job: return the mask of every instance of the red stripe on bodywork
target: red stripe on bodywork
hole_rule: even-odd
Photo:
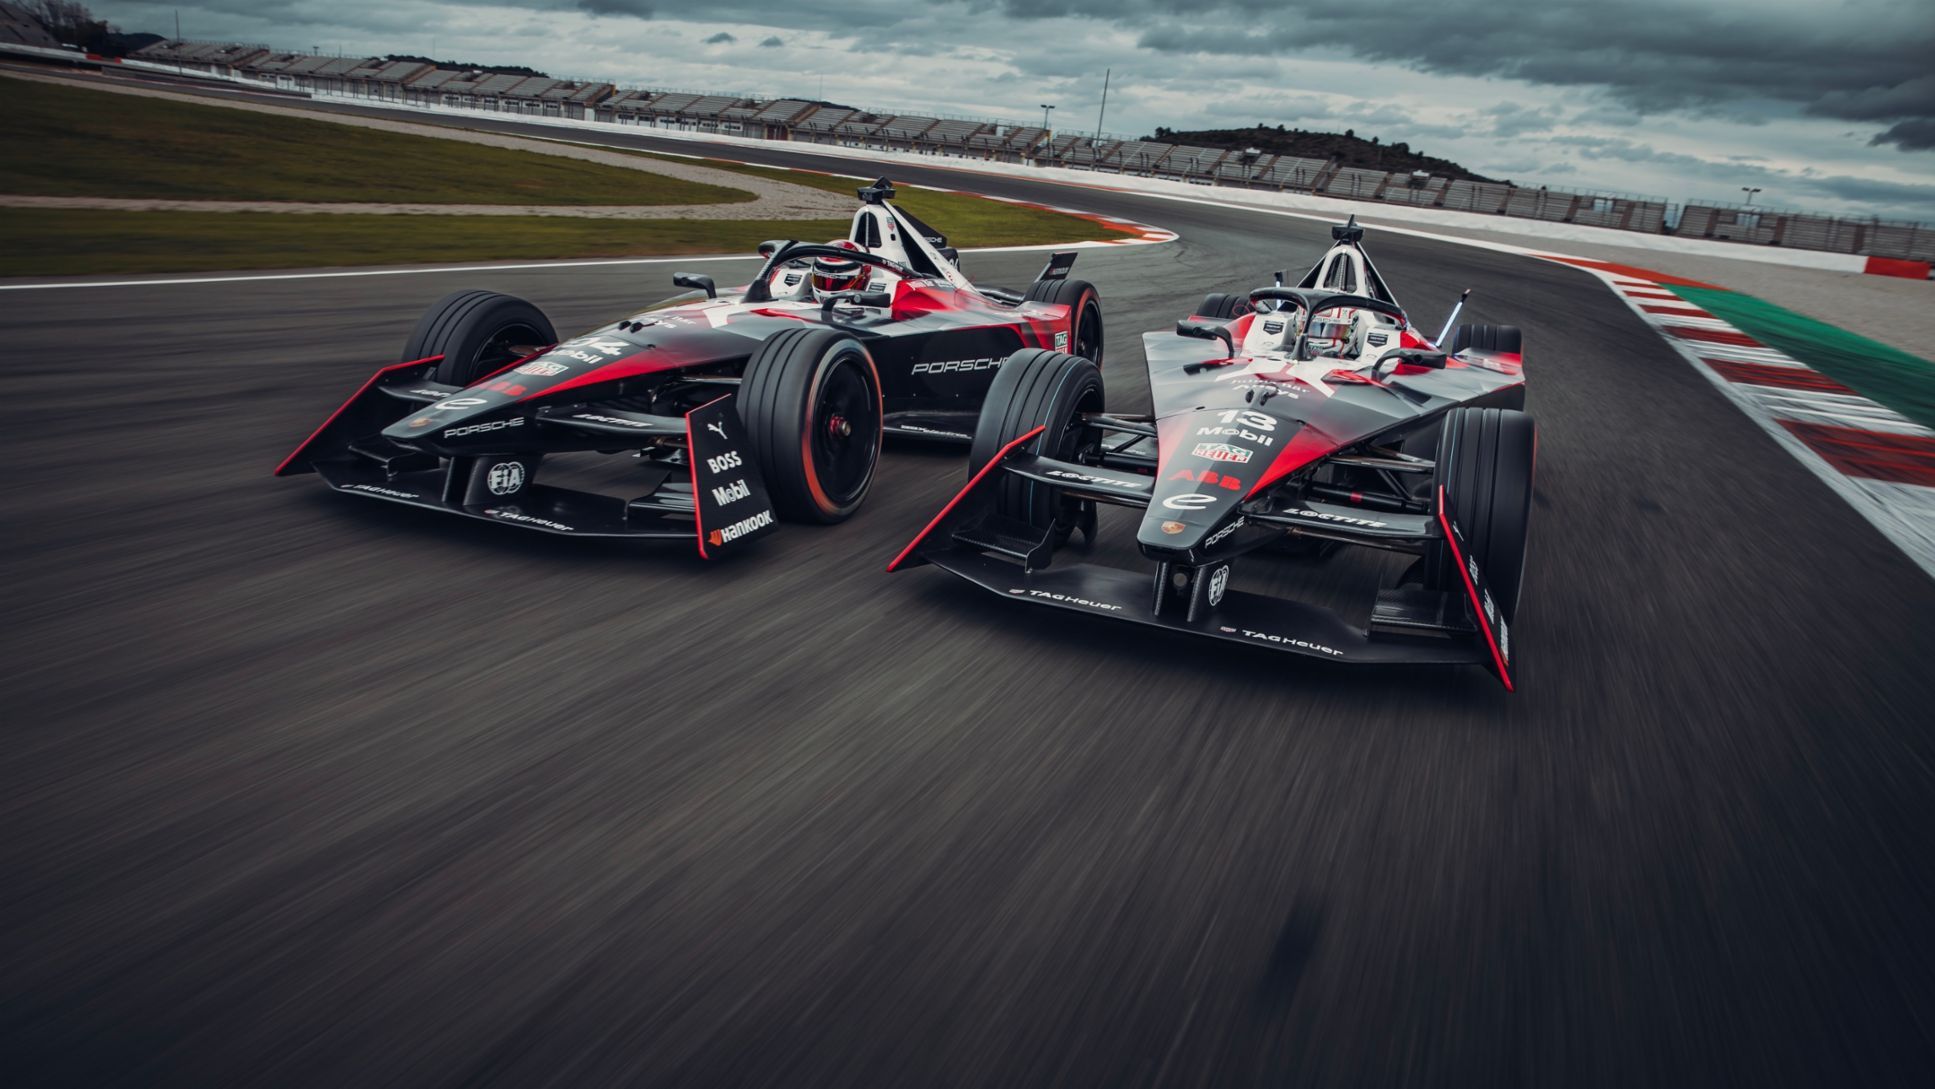
[[[1246,494],[1245,499],[1253,498],[1267,488],[1294,472],[1336,451],[1339,445],[1335,440],[1317,430],[1306,422],[1285,444],[1281,451]],[[1166,466],[1168,451],[1164,450],[1164,462]]]
[[[344,402],[279,464],[271,475],[282,475],[285,469],[352,404],[380,382],[384,376],[396,371],[439,362],[444,357],[437,355],[381,368],[373,375],[349,398]]]
[[[1741,347],[1763,347],[1762,343],[1742,333],[1731,330],[1706,329],[1683,326],[1666,325],[1661,327],[1669,333],[1681,339],[1731,345]]]
[[[1935,437],[1893,434],[1782,419],[1778,422],[1840,472],[1850,476],[1896,483],[1935,487]]]
[[[472,386],[496,377],[518,366],[536,359],[558,346],[554,344],[535,351],[521,358],[515,360],[473,382]]]
[[[1437,516],[1472,606],[1475,621],[1484,637],[1501,680],[1507,691],[1516,691],[1502,654],[1485,616],[1482,603],[1475,585],[1467,569],[1446,512],[1444,486],[1438,485]]]
[[[957,506],[972,491],[1016,449],[1046,431],[1046,425],[1037,427],[1007,444],[971,478],[969,482],[887,566],[886,571],[892,573]]]
[[[1826,376],[1804,368],[1740,362],[1702,357],[1702,362],[1731,382],[1810,391],[1854,395],[1854,390]]]

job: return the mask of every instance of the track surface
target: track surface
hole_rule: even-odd
[[[1356,671],[1008,604],[930,570],[888,577],[880,568],[961,482],[958,454],[897,446],[862,516],[831,530],[791,528],[742,561],[704,566],[687,547],[599,547],[356,501],[267,472],[356,382],[395,353],[424,304],[461,285],[528,295],[575,330],[667,293],[668,265],[0,294],[7,362],[10,723],[1,769],[0,1038],[13,1084],[1201,1084],[1907,1084],[1930,1078],[1933,591],[1901,555],[1765,438],[1587,276],[1520,258],[1395,237],[1370,239],[1381,268],[1429,325],[1459,288],[1476,287],[1469,317],[1525,327],[1542,457],[1515,698],[1477,670]],[[1178,245],[1084,253],[1078,266],[1106,299],[1110,404],[1147,405],[1138,334],[1182,315],[1205,290],[1246,288],[1321,251],[1320,224],[1095,192],[1079,204],[1182,231]],[[1238,581],[1360,602],[1379,569],[1343,555],[1315,569],[1253,563]],[[969,271],[994,283],[1027,281],[1040,255],[976,255]],[[985,190],[1076,203],[1065,191],[990,179]],[[895,177],[961,186],[959,176],[894,162]],[[726,280],[749,265],[689,262]]]

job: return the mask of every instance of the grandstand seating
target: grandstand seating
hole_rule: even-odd
[[[214,73],[263,79],[289,90],[401,100],[419,106],[494,110],[906,150],[1167,177],[1201,183],[1311,192],[1332,196],[1652,233],[1668,232],[1669,207],[1658,200],[1430,177],[1419,184],[1409,173],[1343,166],[1317,159],[1194,146],[1066,133],[996,121],[871,113],[796,99],[756,100],[733,96],[616,88],[608,83],[441,69],[425,63],[273,52],[265,45],[164,40],[138,51],[134,57]],[[1684,206],[1672,232],[1684,237],[1725,239],[1816,250],[1928,259],[1935,230],[1916,224],[1865,221],[1696,201]],[[0,16],[0,42],[29,32]]]

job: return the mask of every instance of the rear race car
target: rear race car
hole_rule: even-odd
[[[1003,597],[1340,662],[1482,664],[1512,688],[1512,632],[1526,550],[1536,435],[1526,413],[1520,335],[1511,327],[1460,325],[1442,348],[1413,329],[1361,245],[1362,230],[1353,223],[1333,229],[1335,244],[1295,287],[1279,283],[1237,296],[1213,295],[1172,333],[1145,334],[1154,411],[1146,416],[1109,414],[1093,363],[1054,352],[1027,353],[1003,369],[983,408],[970,457],[968,484],[888,568],[933,564]],[[1231,582],[1238,568],[1342,546],[1382,550],[1411,557],[1403,573],[1378,591],[1364,626],[1310,604],[1237,589]],[[1094,538],[1102,504],[1139,511],[1135,542],[1149,566],[1141,572],[1061,560],[1076,534]]]
[[[1025,293],[977,285],[964,276],[946,238],[895,205],[890,182],[863,187],[849,237],[824,244],[778,241],[761,244],[762,265],[749,283],[722,296],[710,277],[676,273],[673,282],[705,297],[641,311],[561,343],[545,313],[525,300],[481,289],[450,294],[422,316],[397,363],[379,371],[276,468],[277,476],[314,472],[337,491],[572,537],[694,538],[708,557],[771,532],[780,521],[833,524],[857,512],[870,489],[885,433],[965,442],[1001,362],[1020,348],[1058,348],[1099,361],[1104,343],[1099,300],[1093,286],[1067,276],[1076,254],[1056,253]],[[563,456],[588,453],[631,454],[636,466],[621,494],[563,487],[538,479]]]

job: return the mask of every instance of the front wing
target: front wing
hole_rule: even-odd
[[[550,486],[535,482],[544,454],[527,452],[441,458],[390,443],[372,434],[395,415],[399,402],[444,396],[461,391],[428,383],[424,375],[434,358],[381,369],[277,468],[277,476],[314,471],[335,491],[539,531],[578,537],[695,540],[700,556],[709,559],[776,530],[777,522],[762,477],[748,456],[732,393],[676,417],[652,416],[614,408],[539,408],[519,432],[560,432],[593,436],[604,441],[684,438],[685,465],[671,472],[662,467],[656,487],[632,499]]]
[[[1443,489],[1438,492],[1436,519],[1453,550],[1466,593],[1460,596],[1401,590],[1380,594],[1370,630],[1359,629],[1329,610],[1291,600],[1234,590],[1221,591],[1213,604],[1193,594],[1189,608],[1162,607],[1152,575],[1092,564],[1049,565],[1052,549],[1047,539],[1028,539],[990,515],[987,482],[1003,472],[1045,482],[1059,476],[1079,476],[1087,482],[1070,490],[1133,506],[1139,489],[1091,467],[1054,462],[1021,451],[1042,430],[1038,428],[1006,445],[888,566],[889,571],[929,563],[1005,598],[1335,661],[1371,664],[1482,665],[1495,674],[1509,691],[1514,688],[1506,624],[1493,605],[1483,574],[1465,546]]]

